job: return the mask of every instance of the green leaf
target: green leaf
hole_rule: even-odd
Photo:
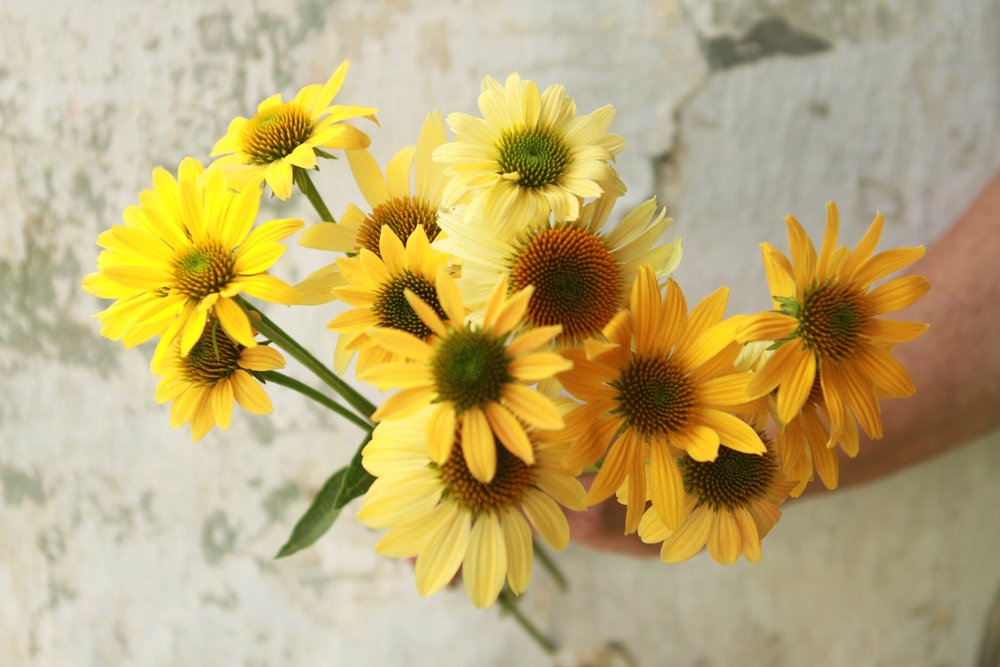
[[[359,447],[351,461],[347,466],[338,470],[328,479],[314,499],[312,504],[296,524],[289,538],[276,555],[276,559],[287,557],[312,545],[329,530],[346,504],[355,498],[365,494],[375,479],[361,466],[361,451],[370,439],[370,435]]]

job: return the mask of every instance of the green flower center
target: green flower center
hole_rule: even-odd
[[[440,305],[435,287],[431,282],[407,270],[403,273],[395,275],[381,289],[371,310],[379,319],[379,326],[404,331],[422,339],[428,338],[432,332],[413,310],[405,297],[405,290],[408,289],[433,308],[442,319],[448,319]]]
[[[434,241],[440,232],[437,222],[437,209],[428,202],[418,197],[402,196],[390,199],[375,207],[360,225],[356,240],[359,248],[365,248],[381,257],[379,243],[382,226],[387,226],[405,244],[412,233],[419,226],[423,227],[429,241]]]
[[[235,261],[231,253],[226,250],[219,241],[210,240],[201,244],[193,246],[174,259],[174,288],[184,294],[197,300],[218,292],[233,280]]]
[[[312,133],[313,125],[310,115],[305,109],[293,102],[289,102],[255,115],[243,126],[240,136],[241,149],[245,156],[247,164],[266,165],[288,156],[298,147],[307,141]]]
[[[683,369],[668,359],[658,358],[644,358],[634,356],[630,363],[610,385],[619,391],[616,397],[618,405],[613,412],[622,415],[627,425],[646,435],[664,434],[683,429],[687,425],[695,403],[694,387]]]
[[[511,289],[513,293],[533,284],[535,289],[527,310],[528,319],[534,326],[563,325],[561,340],[574,340],[596,334],[607,324],[617,311],[620,302],[621,282],[619,266],[606,242],[600,237],[586,230],[570,225],[532,231],[521,243],[511,266]]]
[[[678,462],[682,475],[685,491],[697,498],[697,506],[708,505],[712,510],[743,508],[748,508],[756,501],[765,497],[778,471],[778,460],[772,449],[762,455],[739,452],[722,445],[715,460],[708,462],[699,462],[688,456],[681,457]],[[762,439],[767,442],[766,436],[762,435]]]
[[[219,326],[217,321],[209,320],[200,338],[194,345],[187,356],[179,358],[181,376],[187,381],[196,385],[212,385],[231,376],[239,368],[238,361],[243,346],[231,340]]]
[[[480,330],[472,330],[467,327],[453,332],[449,338],[441,340],[431,363],[440,400],[451,402],[457,415],[471,408],[484,406],[490,402],[499,401],[503,387],[513,379],[508,370],[509,360],[505,354],[504,341]]]
[[[448,460],[440,469],[441,479],[446,489],[445,493],[447,498],[456,502],[477,515],[486,512],[494,512],[517,505],[521,498],[525,489],[533,483],[532,469],[511,453],[501,443],[495,443],[497,462],[495,477],[488,483],[483,483],[475,479],[468,469],[460,443],[460,436],[456,431],[456,440]]]
[[[867,324],[872,315],[861,291],[840,283],[814,284],[807,290],[798,314],[799,325],[797,333],[814,352],[824,359],[839,361],[849,357],[857,350]]]
[[[570,161],[569,150],[560,136],[550,130],[538,129],[530,130],[522,128],[503,132],[497,145],[500,173],[504,174],[516,172],[519,176],[518,185],[525,188],[538,189],[548,185],[556,184],[565,172]]]

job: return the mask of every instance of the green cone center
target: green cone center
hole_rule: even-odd
[[[548,185],[556,184],[565,172],[570,161],[568,148],[560,137],[550,130],[538,129],[530,130],[522,129],[504,131],[497,145],[500,174],[516,172],[519,176],[518,185],[525,188],[538,189]]]
[[[451,336],[441,341],[432,362],[433,371],[440,399],[454,404],[457,415],[473,407],[481,407],[490,402],[499,401],[503,387],[513,379],[508,372],[509,359],[505,356],[505,347],[502,339],[498,339],[483,331],[466,328],[454,332]]]
[[[196,385],[210,385],[230,377],[239,367],[238,362],[243,346],[236,343],[229,338],[216,321],[209,320],[200,338],[194,345],[186,357],[180,357],[181,373],[185,380]]]
[[[313,124],[309,113],[296,103],[290,102],[254,115],[243,127],[240,138],[242,151],[246,157],[247,164],[265,165],[286,157],[308,140],[312,132]]]
[[[379,242],[382,226],[388,227],[400,240],[405,245],[409,237],[418,226],[422,226],[429,241],[434,241],[440,232],[437,222],[437,207],[420,198],[411,196],[393,197],[375,207],[360,225],[356,239],[359,248],[365,248],[381,257]]]
[[[765,497],[779,468],[776,456],[771,450],[762,455],[739,452],[722,445],[715,460],[708,462],[699,462],[686,455],[678,460],[685,491],[697,497],[697,506],[708,505],[712,510],[743,508],[748,508],[756,501]]]
[[[174,287],[182,293],[194,298],[199,299],[219,291],[233,279],[235,259],[218,241],[210,240],[201,244],[193,246],[175,258],[173,266],[174,270]]]
[[[405,290],[409,289],[418,297],[433,308],[442,319],[448,319],[440,305],[435,287],[431,282],[407,270],[403,273],[395,275],[380,290],[371,311],[379,318],[379,326],[401,330],[423,339],[427,338],[432,332],[417,315],[409,304],[405,296]]]
[[[800,309],[798,335],[822,358],[838,361],[851,356],[858,348],[871,314],[861,291],[839,283],[813,284],[807,291]]]

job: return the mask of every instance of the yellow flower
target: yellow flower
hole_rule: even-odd
[[[569,542],[569,526],[559,504],[574,510],[583,510],[583,487],[560,464],[563,447],[530,430],[527,436],[534,464],[529,466],[502,447],[495,448],[495,475],[490,482],[480,482],[471,472],[463,455],[464,433],[450,432],[450,453],[443,462],[430,460],[426,444],[427,424],[434,419],[435,408],[427,406],[408,418],[380,423],[363,451],[362,464],[376,479],[366,495],[357,517],[364,524],[375,529],[390,529],[377,544],[376,551],[383,556],[402,558],[416,557],[415,574],[418,591],[428,597],[452,580],[460,566],[467,593],[478,608],[494,603],[505,581],[516,595],[527,589],[532,573],[532,527],[549,546],[560,551]],[[490,438],[499,436],[486,429]]]
[[[529,466],[534,463],[534,455],[524,424],[541,429],[561,429],[564,421],[552,400],[526,386],[566,369],[571,365],[556,353],[534,351],[549,344],[560,327],[530,328],[508,342],[509,333],[521,324],[531,293],[530,287],[508,298],[506,280],[498,281],[485,310],[481,326],[465,322],[465,311],[456,283],[442,266],[436,278],[437,300],[447,317],[444,321],[432,307],[407,288],[406,298],[424,325],[435,335],[428,341],[398,329],[375,327],[367,335],[389,351],[412,361],[382,364],[359,374],[359,378],[382,388],[402,388],[375,412],[373,420],[400,419],[432,403],[436,404],[427,422],[426,441],[431,460],[443,466],[452,451],[456,429],[461,431],[461,449],[473,477],[486,484],[493,479],[497,469],[496,441]]]
[[[679,562],[692,557],[705,546],[713,559],[721,564],[732,564],[742,554],[748,561],[757,562],[761,555],[761,541],[779,520],[781,513],[778,507],[786,498],[794,483],[786,480],[780,471],[777,456],[772,447],[763,455],[749,454],[734,450],[722,445],[715,461],[698,461],[686,455],[678,461],[685,493],[683,515],[675,531],[668,528],[652,506],[646,511],[639,526],[639,537],[646,543],[662,542],[661,557],[665,562]]]
[[[118,300],[100,315],[103,334],[132,346],[156,335],[162,336],[154,357],[154,370],[176,337],[180,336],[180,354],[186,356],[201,336],[207,319],[211,314],[233,340],[248,348],[256,345],[248,316],[235,299],[242,292],[270,302],[296,304],[300,296],[292,287],[265,272],[286,249],[278,242],[303,227],[300,219],[274,219],[253,229],[261,192],[255,188],[236,195],[226,185],[221,173],[202,179],[202,164],[188,157],[180,165],[176,181],[164,168],[153,170],[153,189],[140,194],[140,205],[127,207],[123,215],[125,224],[104,231],[97,240],[104,249],[98,259],[98,273],[85,276],[84,289],[99,297]]]
[[[722,320],[728,294],[726,287],[715,291],[689,312],[683,294],[675,281],[669,279],[663,299],[652,268],[643,265],[632,289],[629,311],[623,311],[604,330],[609,342],[591,341],[584,348],[563,352],[575,364],[571,371],[560,374],[558,378],[569,392],[585,403],[567,415],[566,436],[574,441],[564,464],[577,470],[607,455],[588,493],[588,505],[605,500],[628,479],[629,498],[625,532],[634,532],[638,526],[647,490],[644,462],[649,459],[648,484],[653,506],[667,526],[677,527],[682,509],[683,489],[675,458],[684,453],[701,462],[715,460],[721,440],[729,447],[748,454],[762,454],[766,449],[757,433],[747,423],[727,412],[747,404],[745,389],[752,376],[747,372],[737,372],[733,365],[740,350],[732,339],[740,321],[737,317]]]
[[[681,258],[680,238],[667,245],[655,245],[671,222],[662,210],[657,216],[655,198],[649,199],[630,213],[611,231],[605,231],[605,223],[622,189],[608,192],[584,206],[577,222],[535,225],[515,234],[505,236],[498,232],[498,221],[480,217],[465,219],[461,211],[442,214],[440,224],[448,237],[434,243],[434,247],[449,252],[462,267],[459,283],[466,304],[475,311],[482,308],[499,275],[508,275],[513,291],[532,286],[534,290],[527,311],[527,320],[532,327],[562,325],[561,344],[572,345],[597,335],[627,301],[629,290],[642,264],[652,265],[658,278],[675,270]]]
[[[838,214],[833,202],[827,208],[827,227],[819,256],[795,217],[787,217],[792,261],[768,244],[762,244],[765,270],[777,310],[752,315],[738,334],[739,340],[773,340],[777,349],[747,388],[750,395],[758,397],[778,388],[775,398],[778,421],[789,425],[813,394],[830,417],[830,441],[856,441],[852,420],[856,418],[869,437],[877,440],[882,434],[878,396],[907,397],[916,391],[909,373],[890,353],[894,345],[914,339],[927,329],[927,324],[881,319],[876,316],[904,309],[924,294],[930,286],[922,276],[907,276],[891,280],[872,289],[872,284],[918,260],[924,253],[923,247],[891,249],[872,256],[879,239],[884,219],[879,213],[854,251],[838,245]],[[818,377],[819,391],[814,390]]]
[[[284,367],[285,361],[278,351],[266,345],[247,348],[231,339],[211,321],[186,357],[180,354],[179,341],[169,346],[159,373],[163,376],[156,389],[156,402],[173,401],[170,418],[172,428],[178,428],[190,423],[193,440],[198,441],[216,425],[224,431],[229,427],[234,399],[241,407],[254,414],[268,414],[273,410],[268,396],[253,377],[252,372],[273,370]]]
[[[438,148],[433,158],[449,166],[447,172],[452,178],[445,189],[444,204],[451,207],[470,191],[477,191],[471,207],[484,206],[486,218],[501,220],[509,219],[535,223],[553,213],[557,221],[574,220],[579,216],[579,198],[598,197],[603,192],[600,183],[611,177],[609,162],[625,145],[621,136],[606,134],[615,114],[610,104],[584,116],[577,116],[575,103],[560,85],[550,86],[542,93],[533,81],[523,81],[516,73],[510,75],[503,86],[490,76],[484,79],[478,103],[482,118],[460,113],[449,114],[447,123],[457,136],[455,140]]]
[[[356,182],[371,209],[366,213],[355,205],[349,205],[339,223],[323,221],[307,228],[299,240],[300,245],[317,249],[356,254],[365,249],[379,256],[381,252],[380,247],[381,230],[387,226],[404,244],[416,228],[422,228],[427,238],[432,242],[440,232],[437,221],[445,183],[444,167],[430,159],[434,149],[446,141],[444,124],[439,112],[435,111],[426,117],[416,145],[403,148],[389,161],[385,176],[367,150],[348,151],[346,155]],[[304,303],[311,304],[325,303],[334,299],[334,289],[344,284],[341,276],[332,265],[314,273],[296,287],[304,294]],[[413,174],[413,182],[411,187],[411,165]]]
[[[211,169],[220,168],[226,173],[231,185],[238,190],[258,186],[264,180],[279,199],[289,199],[293,184],[293,167],[311,169],[316,167],[317,148],[358,149],[367,147],[370,142],[368,136],[356,128],[341,122],[349,119],[374,116],[378,109],[368,107],[331,105],[332,100],[340,89],[346,75],[349,63],[344,60],[324,85],[313,84],[302,88],[292,101],[283,102],[280,94],[275,94],[260,103],[254,116],[249,119],[237,117],[232,120],[224,137],[212,149],[211,156],[224,155],[211,164]]]
[[[439,317],[447,317],[438,301],[436,282],[438,271],[448,263],[448,254],[432,251],[423,228],[418,226],[409,237],[405,246],[390,228],[382,226],[380,242],[381,257],[363,247],[358,257],[338,259],[339,272],[346,285],[335,289],[336,296],[354,308],[340,314],[329,323],[329,328],[340,333],[335,355],[335,368],[343,375],[355,351],[359,351],[357,372],[361,373],[384,363],[405,361],[402,357],[380,346],[367,334],[374,326],[408,332],[426,342],[434,333],[417,315],[406,299],[405,290],[409,290],[430,306]]]

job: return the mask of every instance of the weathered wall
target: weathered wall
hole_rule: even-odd
[[[204,158],[233,115],[246,114],[265,96],[324,79],[345,56],[353,63],[342,99],[380,107],[383,130],[373,133],[374,151],[383,159],[413,139],[427,110],[472,110],[482,74],[503,77],[513,69],[544,84],[562,81],[584,111],[611,101],[618,108],[615,129],[631,142],[619,163],[634,203],[656,190],[677,219],[687,250],[678,277],[693,300],[724,282],[733,286],[732,311],[761,308],[766,302],[756,243],[766,239],[783,243],[782,215],[793,211],[816,233],[827,198],[840,202],[846,241],[855,241],[877,208],[887,213],[886,243],[932,243],[1000,166],[1000,8],[991,0],[822,0],[611,2],[373,2],[205,3],[0,2],[0,275],[0,666],[552,664],[511,623],[472,609],[461,591],[419,599],[408,566],[374,556],[375,535],[345,517],[316,548],[283,562],[270,559],[326,474],[348,458],[357,434],[295,397],[277,394],[273,418],[236,417],[229,434],[213,434],[198,444],[167,426],[168,408],[154,404],[147,346],[129,351],[98,337],[92,314],[102,306],[78,289],[79,277],[95,265],[95,239],[148,184],[152,165],[174,167],[186,153]],[[540,572],[523,606],[565,644],[556,664],[626,664],[601,645],[618,640],[640,665],[971,665],[999,575],[1000,438],[996,435],[869,487],[787,507],[786,518],[765,542],[763,563],[720,568],[703,556],[678,566],[599,555],[572,546],[562,560],[576,583],[571,595],[558,595]],[[271,311],[325,358],[334,340],[323,328],[332,311]],[[338,209],[357,196],[341,163],[324,169],[320,186]],[[277,273],[299,278],[328,258],[298,248]],[[307,209],[271,204],[266,213],[310,217]]]

